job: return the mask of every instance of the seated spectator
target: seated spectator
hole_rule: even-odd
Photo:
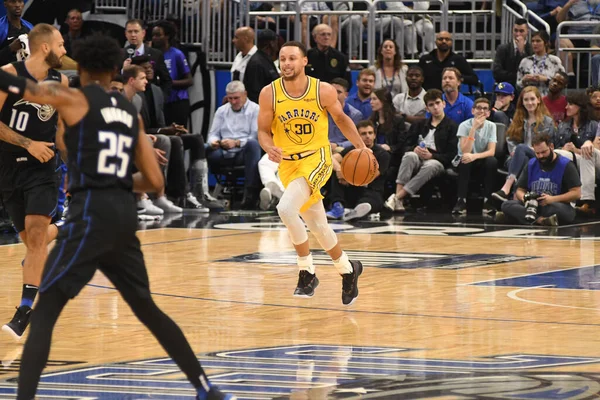
[[[502,204],[502,213],[496,215],[496,220],[499,221],[505,218],[510,222],[516,222],[520,224],[527,225],[534,223],[540,225],[554,226],[568,224],[574,221],[576,214],[575,210],[570,203],[578,200],[581,195],[581,183],[575,166],[570,160],[555,153],[553,140],[548,134],[541,134],[533,139],[533,147],[535,155],[526,165],[517,183],[518,188],[515,195],[516,199],[507,201]]]
[[[501,202],[507,200],[511,192],[513,186],[521,172],[529,160],[535,156],[532,146],[532,142],[535,137],[541,134],[546,134],[554,138],[555,130],[554,123],[542,100],[540,93],[536,87],[530,86],[522,90],[519,97],[514,118],[507,131],[507,144],[509,156],[506,162],[509,173],[503,186],[499,191],[493,193],[493,197]]]
[[[146,33],[142,21],[137,19],[131,19],[126,24],[125,35],[128,42],[126,49],[126,58],[123,65],[123,69],[130,64],[133,57],[148,56],[153,64],[154,72],[152,82],[163,90],[163,97],[167,98],[170,94],[172,84],[172,80],[165,64],[164,56],[162,52],[144,44],[144,40]]]
[[[259,204],[259,208],[264,211],[274,209],[277,205],[283,194],[284,190],[283,184],[279,178],[278,171],[279,163],[269,160],[268,154],[264,154],[258,162],[258,170],[261,182],[264,187],[260,190],[259,196],[260,200]]]
[[[517,77],[517,73],[521,60],[526,57],[531,56],[533,52],[531,44],[527,42],[529,28],[527,20],[523,18],[517,18],[512,28],[512,39],[510,43],[504,43],[496,48],[493,65],[493,77],[496,82],[504,82],[516,87]]]
[[[331,83],[333,79],[338,78],[345,79],[349,83],[351,79],[348,56],[342,53],[331,45],[332,39],[332,28],[325,24],[319,24],[313,28],[313,37],[316,43],[316,47],[309,49],[307,53],[308,63],[306,67],[306,74],[326,82]]]
[[[386,39],[380,46],[377,53],[377,58],[373,67],[371,67],[375,72],[375,89],[384,88],[388,90],[393,98],[396,94],[409,92],[406,80],[406,76],[407,66],[402,63],[402,57],[398,49],[398,45],[392,39]]]
[[[404,120],[394,112],[391,96],[387,89],[382,88],[374,91],[371,95],[371,104],[373,112],[369,120],[374,124],[376,135],[376,143],[380,144],[383,149],[391,153],[392,157],[390,164],[390,168],[398,168],[404,153],[407,149],[411,149],[416,143],[416,138],[410,140],[406,132]]]
[[[587,89],[587,93],[590,99],[590,103],[592,108],[590,112],[590,118],[596,121],[600,121],[600,87],[593,86]]]
[[[124,90],[124,81],[123,76],[119,74],[120,75],[115,75],[112,79],[110,85],[110,91],[113,92],[117,92],[123,94]]]
[[[243,82],[246,68],[251,57],[256,53],[258,49],[254,44],[255,35],[254,30],[250,27],[243,26],[236,30],[232,41],[235,47],[238,51],[231,67],[231,80],[238,80]]]
[[[375,72],[370,69],[364,69],[359,72],[357,83],[357,92],[347,97],[346,102],[361,112],[365,118],[369,118],[372,114],[371,101],[371,96],[375,82]]]
[[[170,95],[166,100],[164,111],[166,125],[172,125],[173,123],[184,126],[188,126],[188,119],[190,115],[190,104],[188,92],[188,88],[193,85],[193,80],[187,60],[182,51],[172,46],[175,39],[175,28],[172,23],[163,20],[156,23],[152,31],[152,45],[163,53],[166,66],[172,80],[172,87]]]
[[[331,219],[339,219],[343,218],[345,221],[362,218],[370,213],[376,213],[380,211],[383,205],[384,178],[390,159],[390,153],[377,144],[375,142],[376,135],[373,123],[369,119],[358,123],[357,128],[360,135],[367,148],[371,149],[380,166],[375,179],[366,186],[355,186],[348,184],[343,175],[341,168],[341,163],[344,156],[355,148],[352,146],[348,147],[340,154],[334,154],[332,158],[335,175],[330,180],[330,192],[328,196],[332,204],[331,210],[327,212],[327,217]],[[351,208],[346,214],[345,207]]]
[[[565,119],[565,109],[567,105],[566,97],[563,92],[568,83],[568,76],[563,72],[559,70],[550,81],[549,86],[548,94],[542,98],[543,101],[551,116],[557,125],[558,124]]]
[[[361,112],[346,102],[349,84],[345,79],[339,78],[334,78],[331,83],[338,94],[338,100],[342,107],[345,114],[351,118],[354,122],[356,124],[364,119],[364,117]],[[343,134],[334,121],[330,114],[328,115],[329,123],[329,128],[328,137],[331,145],[332,151],[340,153],[347,147],[351,146],[351,144]]]
[[[494,122],[502,123],[508,127],[513,119],[515,112],[515,107],[513,103],[514,97],[514,88],[509,82],[500,82],[496,87],[494,91],[495,97],[494,105],[489,119]]]
[[[406,122],[413,123],[425,120],[426,108],[424,98],[426,92],[423,88],[424,77],[422,69],[416,65],[411,65],[408,69],[406,79],[408,87],[408,92],[400,93],[393,97],[393,103],[396,111],[403,117]]]
[[[587,22],[600,20],[600,8],[597,1],[569,0],[556,15],[556,19],[559,24],[564,21],[582,21]],[[560,48],[575,48],[573,47],[585,48],[590,47],[590,39],[560,39]],[[594,25],[574,25],[568,27],[567,34],[589,35],[593,33]],[[559,54],[565,65],[569,76],[574,76],[573,61],[573,54],[570,52],[565,52],[566,54]]]
[[[301,6],[301,11],[303,14],[301,17],[301,42],[305,45],[307,49],[311,47],[313,43],[312,42],[309,34],[319,22],[319,18],[315,15],[313,15],[313,12],[332,11],[327,3],[328,2],[312,1],[304,1]],[[337,42],[338,24],[337,18],[330,18],[329,14],[322,17],[322,23],[332,27],[332,32],[334,36],[332,38],[332,46],[335,47]]]
[[[267,29],[259,32],[257,44],[258,51],[252,56],[247,64],[243,82],[248,94],[247,96],[253,103],[257,103],[260,92],[264,86],[268,85],[274,80],[280,77],[275,66],[274,61],[278,53],[278,36],[272,31]]]
[[[385,207],[392,211],[404,212],[403,199],[409,196],[413,196],[429,181],[435,177],[444,173],[445,169],[450,168],[453,159],[457,153],[457,131],[458,125],[444,114],[445,106],[441,90],[431,88],[424,97],[427,109],[431,116],[425,120],[412,124],[410,130],[410,137],[423,137],[424,147],[419,143],[413,150],[404,154],[397,176],[395,194],[391,194],[385,203]]]
[[[462,75],[458,69],[453,67],[448,67],[443,70],[442,76],[443,98],[446,104],[445,110],[445,115],[459,124],[468,119],[473,117],[472,111],[473,105],[473,101],[459,92],[459,88],[463,81]]]
[[[446,31],[442,31],[436,35],[436,49],[420,57],[419,62],[419,66],[423,69],[425,78],[424,87],[427,91],[432,88],[442,89],[442,83],[443,71],[448,68],[454,67],[464,79],[464,83],[468,85],[476,85],[480,82],[472,68],[463,56],[452,52],[452,45],[453,41],[450,33]]]
[[[73,9],[68,12],[67,16],[66,23],[68,27],[68,32],[62,35],[64,40],[64,46],[67,53],[67,56],[72,57],[72,45],[75,41],[84,37],[90,34],[89,30],[87,29],[87,25],[84,24],[82,13],[77,9]]]
[[[145,92],[148,83],[145,70],[141,67],[136,65],[132,65],[125,68],[121,80],[121,92],[129,101],[133,103],[137,110],[144,116],[143,109],[143,99],[139,96]],[[165,212],[176,213],[182,213],[182,208],[176,206],[166,197],[164,189],[158,193],[154,203],[150,200],[146,194],[142,194],[138,199],[138,208],[143,209],[147,215],[161,215]],[[168,162],[170,158],[171,148],[171,144],[169,139],[166,135],[156,134],[157,135],[147,134],[152,143],[164,177],[167,178]],[[118,78],[113,78],[118,80],[112,83],[118,90],[119,86]]]
[[[214,171],[221,167],[241,165],[245,166],[244,197],[242,203],[242,209],[255,209],[261,184],[258,172],[258,162],[261,157],[261,150],[257,140],[257,132],[258,104],[248,99],[243,83],[239,81],[232,81],[227,85],[226,90],[229,102],[218,108],[213,118],[212,124],[207,141],[210,146],[207,157],[210,168]]]
[[[472,111],[474,117],[463,122],[459,125],[457,135],[459,141],[458,146],[458,154],[461,158],[458,168],[458,200],[452,212],[454,214],[466,215],[467,211],[466,201],[469,185],[472,179],[472,172],[478,174],[475,178],[478,183],[483,183],[484,189],[484,199],[482,211],[484,216],[493,213],[495,209],[490,200],[493,193],[497,163],[495,156],[495,151],[497,139],[495,124],[487,120],[491,107],[489,100],[485,98],[477,98],[474,103]]]
[[[591,215],[596,213],[595,198],[596,177],[600,174],[600,150],[594,148],[594,141],[598,133],[598,122],[590,119],[590,108],[588,96],[582,92],[574,92],[567,95],[566,119],[559,125],[555,144],[558,148],[555,152],[575,162],[580,174],[581,184],[581,196],[582,204],[579,208],[580,212]]]
[[[171,155],[169,161],[167,195],[176,200],[181,207],[194,209],[200,212],[206,212],[210,211],[202,203],[210,203],[212,208],[222,208],[222,204],[209,195],[207,178],[208,172],[204,142],[202,135],[196,133],[190,134],[184,126],[176,124],[166,125],[164,114],[164,100],[161,90],[155,85],[151,84],[154,72],[153,66],[146,56],[132,58],[132,63],[137,63],[144,68],[149,82],[144,93],[142,115],[147,133],[157,134],[161,133],[168,136],[171,143]],[[185,166],[184,150],[190,150],[189,170],[190,168],[189,181]]]
[[[549,39],[548,34],[544,31],[539,31],[532,34],[531,38],[532,48],[534,54],[523,59],[519,66],[517,77],[517,86],[521,89],[527,86],[534,86],[538,88],[542,96],[547,95],[549,82],[556,73],[560,71],[564,72],[564,68],[561,61],[558,57],[548,53],[549,45]]]

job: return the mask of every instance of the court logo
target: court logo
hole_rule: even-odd
[[[392,347],[348,346],[305,344],[299,345],[216,352],[201,355],[199,359],[215,385],[241,399],[278,399],[304,392],[303,398],[314,399],[331,398],[336,399],[355,398],[359,395],[373,394],[379,399],[459,398],[464,399],[499,398],[512,399],[582,399],[600,391],[600,379],[596,374],[557,373],[557,368],[600,363],[600,357],[579,357],[524,354],[501,355],[468,359],[442,359],[420,358],[423,350]],[[86,400],[133,399],[193,399],[196,394],[174,362],[168,358],[153,359],[102,365],[43,374],[37,397]],[[0,398],[14,398],[16,391],[16,380],[12,379],[0,383]],[[553,368],[553,372],[534,372],[540,368]]]
[[[506,254],[457,254],[435,253],[405,252],[377,251],[345,250],[349,258],[361,260],[364,266],[373,267],[409,269],[422,268],[448,269],[452,270],[521,261],[538,258],[534,256],[521,256]],[[296,254],[293,250],[280,252],[257,252],[239,255],[217,261],[283,265],[297,265]],[[331,258],[324,250],[312,249],[313,260],[316,265],[331,265]]]

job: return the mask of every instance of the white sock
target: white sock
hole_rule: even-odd
[[[315,274],[315,268],[313,262],[312,254],[310,252],[308,256],[302,257],[298,256],[297,259],[297,263],[300,271],[301,270],[305,270],[312,274]]]
[[[353,268],[348,258],[347,254],[343,251],[341,257],[337,260],[333,260],[334,265],[340,274],[346,274],[351,273],[353,272]]]

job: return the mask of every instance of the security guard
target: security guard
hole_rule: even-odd
[[[313,28],[313,37],[318,47],[309,49],[307,54],[308,60],[308,64],[306,67],[306,74],[322,81],[330,83],[335,78],[342,78],[352,83],[349,65],[348,57],[336,49],[330,46],[332,35],[332,28],[325,24],[319,24]]]

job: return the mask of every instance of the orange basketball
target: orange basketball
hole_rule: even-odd
[[[371,151],[364,149],[354,149],[347,153],[343,159],[341,165],[342,173],[346,181],[351,184],[357,186],[367,185],[373,181],[379,168],[378,162],[374,155]]]

